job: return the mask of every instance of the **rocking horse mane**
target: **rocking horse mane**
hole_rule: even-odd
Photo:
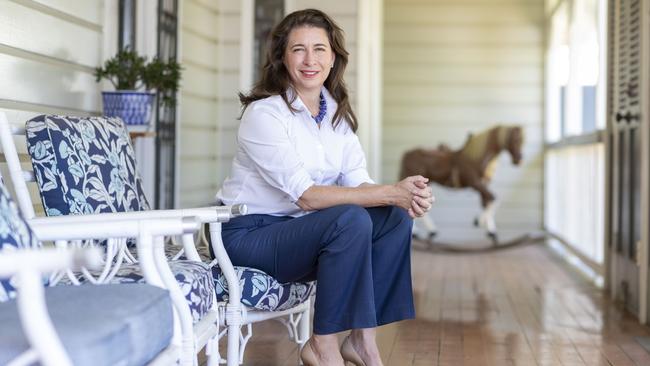
[[[510,129],[515,127],[501,126],[496,126],[475,135],[471,134],[466,141],[464,146],[458,152],[471,161],[480,162],[484,157],[488,147],[493,146],[497,147],[499,151],[507,147],[507,145]]]

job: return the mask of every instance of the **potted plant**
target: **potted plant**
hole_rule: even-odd
[[[107,78],[117,90],[113,92],[103,91],[103,114],[112,117],[121,117],[126,124],[137,125],[145,125],[149,123],[153,108],[153,101],[156,95],[152,90],[157,91],[161,97],[161,104],[172,107],[176,102],[176,95],[181,78],[182,67],[176,61],[171,59],[166,62],[156,57],[150,61],[127,47],[119,52],[113,57],[105,61],[104,65],[95,69],[95,76],[97,82]]]

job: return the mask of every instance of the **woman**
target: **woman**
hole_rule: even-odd
[[[249,209],[249,215],[237,218],[223,225],[223,240],[233,264],[261,269],[281,282],[317,281],[313,333],[301,352],[302,361],[308,365],[341,365],[345,359],[360,365],[382,365],[375,339],[375,328],[379,325],[414,317],[410,269],[410,241],[412,218],[424,215],[431,207],[433,197],[424,177],[409,177],[394,185],[375,185],[367,173],[365,157],[356,134],[357,120],[351,108],[343,76],[348,61],[341,29],[323,12],[310,9],[291,13],[272,30],[270,48],[260,80],[248,95],[239,94],[243,109],[238,136],[238,150],[233,162],[232,171],[216,197],[226,204],[245,203]],[[352,330],[339,349],[335,332]]]

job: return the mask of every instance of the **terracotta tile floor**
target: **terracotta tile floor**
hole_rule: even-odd
[[[603,293],[584,279],[542,245],[538,245],[480,255],[450,255],[413,250],[413,281],[417,312],[416,319],[384,326],[379,329],[378,341],[385,364],[397,366],[408,365],[590,365],[650,365],[650,355],[634,338],[638,336],[650,338],[650,329],[639,325],[635,319],[604,297]],[[248,346],[244,361],[244,365],[298,365],[297,346],[288,340],[284,326],[277,322],[271,321],[254,326],[255,333]]]

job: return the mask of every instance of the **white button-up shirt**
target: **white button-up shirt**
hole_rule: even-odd
[[[215,197],[226,205],[244,202],[248,207],[248,212],[252,214],[267,214],[279,216],[300,216],[306,214],[295,203],[311,185],[333,185],[356,187],[363,183],[374,183],[367,172],[365,156],[357,136],[349,127],[345,120],[341,120],[335,130],[332,124],[332,118],[338,106],[328,91],[324,87],[323,92],[327,105],[327,112],[319,127],[298,96],[292,106],[299,111],[294,114],[279,95],[255,101],[248,106],[242,117],[238,133],[238,148],[232,164],[231,173]],[[291,101],[291,90],[288,94]]]

